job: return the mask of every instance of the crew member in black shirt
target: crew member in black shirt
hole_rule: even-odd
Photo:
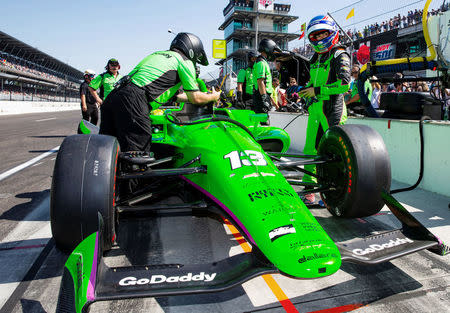
[[[95,76],[95,72],[89,69],[84,72],[84,82],[80,86],[81,109],[82,113],[82,118],[87,121],[97,126],[99,116],[98,107],[95,99],[92,95],[89,90],[89,84]]]

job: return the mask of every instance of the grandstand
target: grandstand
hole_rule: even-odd
[[[332,12],[333,18],[341,24],[347,35],[346,37],[341,31],[341,39],[350,46],[349,38],[351,38],[353,45],[353,61],[356,62],[356,52],[363,43],[370,48],[371,60],[378,61],[396,58],[427,57],[427,48],[422,27],[422,15],[423,11],[421,6],[423,1],[417,1],[410,3],[405,0],[391,3],[391,0],[383,0],[375,6],[371,6],[371,10],[363,9],[369,5],[367,0],[356,1],[350,5],[336,11]],[[346,17],[350,9],[356,7],[359,12],[366,11],[359,21],[348,24]],[[445,11],[449,10],[449,4],[447,0],[442,3],[438,2],[436,8],[429,9],[428,16],[433,16]],[[294,48],[293,51],[301,54],[309,58],[313,55],[313,48],[308,44],[302,47]],[[417,71],[413,73],[406,71],[404,75],[425,76],[428,74],[424,71]],[[392,76],[393,73],[385,73],[386,76]],[[392,6],[396,8],[391,10]]]
[[[79,101],[79,87],[83,77],[82,72],[55,58],[5,33],[0,31],[0,100],[35,101],[47,101],[70,102]]]

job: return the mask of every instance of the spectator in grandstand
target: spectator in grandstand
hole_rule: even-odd
[[[96,100],[90,92],[89,89],[89,84],[95,76],[95,72],[89,69],[84,72],[84,82],[80,86],[81,109],[82,113],[82,118],[87,121],[93,123],[91,124],[97,125],[98,121],[98,107],[96,103]]]
[[[106,72],[99,75],[89,84],[89,90],[100,106],[109,94],[114,88],[114,86],[122,76],[119,73],[120,65],[118,59],[113,58],[108,61],[106,67],[105,65]],[[100,88],[100,94],[97,94],[96,90]]]
[[[397,86],[393,83],[389,85],[388,88],[387,92],[395,92],[397,88],[395,87]],[[395,79],[399,79],[403,78],[403,74],[401,73],[395,73],[393,77]]]
[[[289,80],[289,86],[286,90],[286,96],[289,101],[296,102],[296,103],[300,101],[299,94],[298,94],[301,88],[298,86],[297,81],[295,77],[290,77]]]
[[[273,92],[271,95],[271,99],[273,107],[277,110],[280,108],[282,100],[280,99],[281,97],[281,95],[279,95],[280,89],[280,82],[278,78],[274,77],[272,80]]]
[[[407,20],[406,16],[403,16],[402,18],[403,28],[409,27],[408,26]]]
[[[379,82],[371,82],[372,90],[371,104],[374,109],[378,109],[379,107],[381,92],[381,87]],[[378,77],[374,76],[369,80],[377,80],[377,78]]]

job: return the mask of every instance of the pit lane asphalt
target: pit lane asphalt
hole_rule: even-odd
[[[66,257],[52,246],[49,222],[49,193],[55,153],[0,182],[0,313],[13,312],[55,312],[61,272]],[[384,264],[373,266],[346,264],[334,275],[319,280],[296,280],[277,275],[272,276],[299,312],[310,312],[329,309],[333,312],[343,312],[360,305],[365,305],[356,312],[447,312],[450,305],[450,262],[449,257],[439,257],[427,251],[422,251]],[[134,250],[125,256],[109,256],[109,262],[123,264],[130,262],[145,263],[198,263],[219,260],[241,251],[238,243],[220,222],[202,217],[181,216],[162,217],[156,221],[138,220],[131,222],[136,233],[121,237],[133,244]],[[180,296],[105,302],[92,305],[90,312],[286,312],[262,278],[258,277],[240,286],[223,292],[205,295]],[[74,133],[79,117],[78,110],[60,113],[31,114],[15,116],[0,116],[0,174],[37,156],[59,145],[66,136]],[[450,242],[450,213],[447,206],[450,199],[418,189],[412,192],[397,194],[396,198],[407,205],[416,217],[446,242]],[[335,240],[343,240],[387,227],[400,227],[389,212],[384,215],[359,220],[347,221],[333,219],[324,209],[312,209],[313,213]],[[405,187],[395,183],[393,188]]]

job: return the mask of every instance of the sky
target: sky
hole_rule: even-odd
[[[217,60],[212,59],[212,39],[223,39],[223,32],[217,29],[224,20],[223,11],[229,0],[201,0],[185,1],[137,0],[119,1],[115,0],[77,1],[57,0],[23,1],[3,1],[0,13],[0,30],[80,70],[91,69],[98,73],[104,72],[103,68],[109,58],[117,58],[121,64],[121,73],[127,73],[146,56],[155,51],[168,49],[174,36],[168,29],[178,32],[190,32],[199,36],[202,40],[211,65],[202,69],[202,76],[209,71],[213,71],[218,68],[213,65]],[[425,2],[414,0],[345,0],[338,1],[334,0],[311,1],[301,0],[289,1],[275,0],[276,3],[291,3],[291,14],[300,18],[289,26],[289,32],[298,33],[301,24],[318,15],[344,8],[335,14],[342,24],[363,20],[384,12],[414,3],[413,8],[417,7],[422,8]],[[356,16],[346,22],[345,17],[354,6]],[[295,41],[291,42],[290,47],[302,45],[303,41]],[[434,0],[434,8],[443,2]],[[384,17],[379,15],[375,20],[381,21]],[[369,19],[362,24],[366,24],[373,21]]]

